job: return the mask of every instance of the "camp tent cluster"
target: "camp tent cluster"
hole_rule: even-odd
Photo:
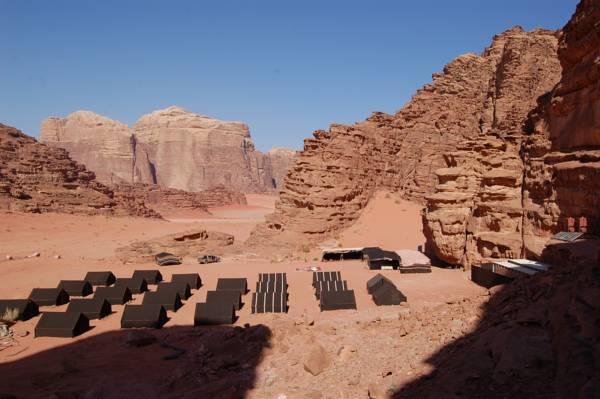
[[[322,257],[322,261],[331,261],[360,260],[365,261],[369,269],[374,270],[398,270],[402,273],[427,273],[431,272],[431,266],[429,258],[419,251],[405,250],[391,251],[382,249],[378,247],[356,247],[354,248],[335,248],[323,250]]]
[[[313,272],[312,284],[315,291],[315,296],[319,303],[321,311],[345,309],[357,309],[355,296],[353,290],[349,290],[347,282],[343,280],[339,271],[321,271],[319,272]]]
[[[198,326],[203,325],[212,325],[233,324],[236,319],[236,311],[241,309],[243,305],[242,298],[248,291],[246,278],[218,278],[217,283],[216,290],[207,291],[206,302],[196,304],[194,319],[194,325]]]

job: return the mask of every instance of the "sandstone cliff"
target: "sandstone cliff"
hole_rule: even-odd
[[[559,230],[580,230],[600,234],[600,32],[598,22],[600,18],[600,2],[592,0],[582,0],[578,6],[575,14],[564,28],[558,52],[563,71],[561,79],[551,93],[540,98],[538,107],[533,111],[527,125],[528,138],[525,143],[523,153],[526,166],[523,193],[525,214],[524,225],[524,246],[527,254],[539,256],[548,237]]]
[[[145,206],[144,201],[123,193],[116,193],[108,187],[96,181],[94,173],[89,171],[82,165],[72,160],[64,149],[50,147],[40,143],[14,128],[0,124],[0,209],[6,210],[38,213],[47,212],[59,212],[81,214],[132,215],[139,216],[160,217],[157,213]]]
[[[520,127],[539,95],[551,89],[558,79],[560,68],[556,56],[557,36],[555,32],[540,30],[526,32],[517,27],[496,36],[490,47],[480,55],[468,54],[459,57],[447,65],[442,73],[434,74],[432,83],[419,90],[408,104],[394,115],[375,113],[365,121],[352,125],[332,125],[328,131],[315,131],[313,139],[308,139],[286,179],[275,213],[268,218],[266,224],[257,228],[249,240],[250,245],[276,239],[281,244],[301,240],[313,241],[332,234],[356,220],[375,189],[380,188],[401,192],[406,198],[424,203],[436,189],[437,178],[434,171],[448,167],[443,178],[445,195],[433,196],[431,221],[428,227],[436,242],[443,243],[447,232],[438,233],[443,229],[463,238],[473,201],[480,195],[485,202],[497,202],[506,207],[520,207],[520,162],[519,153]],[[496,223],[493,210],[481,206],[479,220],[492,225]],[[489,187],[488,191],[479,189],[483,181]],[[482,159],[490,165],[481,167]],[[513,224],[507,220],[500,223]]]
[[[272,169],[273,186],[278,190],[282,187],[285,177],[295,161],[297,151],[292,150],[285,148],[273,148],[265,154],[269,159]]]
[[[40,140],[50,145],[67,149],[74,159],[83,163],[98,176],[99,180],[107,184],[120,183],[136,184],[141,183],[194,192],[208,189],[217,185],[224,185],[227,189],[244,192],[271,192],[278,189],[278,183],[285,174],[294,154],[290,151],[280,151],[266,154],[256,151],[247,126],[239,122],[225,122],[189,112],[179,107],[171,107],[142,116],[133,128],[87,111],[78,111],[63,119],[49,118],[42,123]]]

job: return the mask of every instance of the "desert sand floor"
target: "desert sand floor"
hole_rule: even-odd
[[[483,295],[484,291],[469,281],[467,273],[457,270],[434,268],[431,274],[402,275],[392,271],[384,272],[408,298],[409,306],[376,307],[365,290],[366,281],[376,274],[359,261],[319,262],[316,251],[289,261],[275,261],[258,257],[248,251],[224,257],[221,263],[206,265],[188,262],[181,265],[159,268],[165,280],[169,281],[172,273],[199,273],[203,284],[177,313],[169,312],[170,319],[163,329],[192,326],[195,303],[204,301],[207,291],[214,289],[218,277],[247,277],[249,289],[253,292],[259,272],[286,272],[288,277],[289,313],[280,315],[267,314],[253,315],[250,308],[251,292],[242,298],[245,304],[238,314],[237,326],[264,324],[276,338],[280,329],[290,337],[314,324],[315,331],[339,320],[355,323],[376,318],[397,319],[409,309],[417,312]],[[211,215],[198,219],[178,217],[170,220],[152,220],[137,218],[88,217],[53,214],[38,215],[7,213],[1,214],[0,241],[0,298],[26,298],[33,287],[55,287],[60,279],[82,279],[89,270],[112,270],[117,277],[128,277],[135,269],[158,269],[154,264],[123,264],[114,258],[114,249],[135,240],[147,239],[199,227],[234,234],[237,243],[245,241],[254,226],[274,209],[275,196],[248,195],[248,205],[211,209]],[[101,351],[96,356],[98,372],[109,373],[111,354],[87,342],[93,337],[119,330],[123,306],[113,306],[113,313],[104,319],[91,321],[92,330],[74,339],[40,337],[34,339],[32,334],[39,317],[15,325],[13,329],[19,335],[12,346],[0,348],[0,364],[15,365],[7,370],[16,379],[0,390],[25,397],[34,397],[47,389],[58,389],[47,375],[38,370],[32,370],[28,359],[51,349],[78,343],[81,351]],[[358,221],[338,237],[338,246],[379,245],[390,249],[415,248],[424,242],[421,230],[420,206],[399,200],[390,194],[380,193],[370,204]],[[322,375],[315,377],[303,370],[301,357],[306,350],[296,349],[298,359],[279,366],[272,361],[285,362],[288,351],[265,350],[246,396],[259,398],[272,396],[284,391],[289,378],[293,378],[296,392],[314,391],[314,383],[319,378],[318,391],[337,381],[338,377],[327,380]],[[312,274],[301,270],[308,266],[318,266],[325,270],[340,270],[350,289],[355,291],[358,311],[320,312],[311,286]],[[377,375],[366,369],[357,383],[361,388],[352,386],[339,390],[344,397],[365,397],[366,383]],[[145,397],[169,397],[162,390],[145,390]],[[296,342],[311,344],[305,333],[300,333],[303,339],[289,338]],[[36,383],[26,388],[18,378],[29,378]],[[114,392],[98,397],[137,397]],[[42,307],[40,311],[64,311],[64,307]],[[87,385],[73,382],[69,387],[83,390]],[[141,303],[142,295],[135,295],[133,303]],[[4,261],[6,255],[14,256],[14,260]],[[25,258],[38,251],[41,256]],[[370,345],[364,341],[353,345]],[[18,367],[20,361],[29,366]],[[354,334],[351,327],[347,334]]]

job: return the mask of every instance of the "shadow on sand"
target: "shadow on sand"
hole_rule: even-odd
[[[593,260],[569,266],[556,266],[551,272],[530,277],[521,278],[507,285],[493,288],[490,300],[484,305],[482,319],[473,331],[447,345],[425,361],[435,368],[432,372],[394,390],[393,398],[600,398],[600,266]],[[561,245],[560,252],[564,253],[566,245]]]
[[[0,394],[11,394],[18,398],[55,398],[59,399],[124,398],[233,398],[242,398],[256,384],[256,370],[265,349],[270,346],[271,330],[263,325],[249,327],[172,327],[159,330],[120,330],[108,332],[75,341],[61,340],[60,346],[14,361],[0,364]],[[131,343],[136,335],[140,335],[137,343],[152,342],[144,346],[136,346]]]

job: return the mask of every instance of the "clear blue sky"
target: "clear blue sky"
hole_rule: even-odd
[[[37,137],[40,123],[46,116],[64,116],[78,109],[88,109],[132,125],[143,113],[176,104],[195,112],[226,120],[240,120],[248,123],[258,149],[266,150],[275,145],[301,149],[303,138],[333,122],[350,123],[363,119],[373,111],[395,112],[426,82],[449,61],[461,53],[482,51],[490,42],[493,35],[515,25],[530,29],[537,27],[555,29],[563,26],[575,10],[577,0],[508,0],[400,1],[306,0],[172,1],[80,0],[64,1],[0,0],[0,122],[11,125]]]

